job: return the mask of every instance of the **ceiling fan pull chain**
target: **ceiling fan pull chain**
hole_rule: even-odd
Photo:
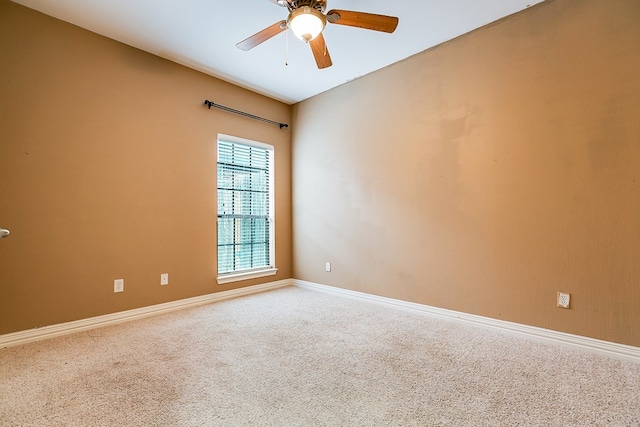
[[[288,66],[288,31],[286,31],[285,34],[285,66]]]

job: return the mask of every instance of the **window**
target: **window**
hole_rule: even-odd
[[[218,215],[217,219],[218,283],[224,283],[275,274],[274,245],[273,158],[273,147],[266,144],[223,135],[218,136],[217,186],[217,195]]]

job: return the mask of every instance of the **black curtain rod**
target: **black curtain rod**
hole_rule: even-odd
[[[213,107],[229,112],[243,116],[249,118],[256,120],[262,121],[266,123],[274,125],[279,126],[280,129],[287,128],[289,125],[285,123],[282,123],[267,119],[248,113],[241,111],[228,107],[220,105],[208,100],[203,101],[203,105],[208,107],[209,110]]]

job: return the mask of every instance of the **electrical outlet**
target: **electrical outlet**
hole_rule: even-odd
[[[164,273],[166,274],[161,274],[160,284],[163,285],[168,285],[169,283],[168,273]]]
[[[114,293],[116,293],[123,292],[124,288],[124,279],[117,279],[115,280],[114,281]]]
[[[557,292],[557,307],[562,308],[568,309],[569,308],[570,300],[570,295],[569,293]]]
[[[325,267],[326,272],[331,272],[331,264],[330,262],[326,262]]]

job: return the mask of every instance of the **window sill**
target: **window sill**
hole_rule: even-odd
[[[277,268],[267,268],[265,269],[248,271],[244,272],[226,274],[217,277],[217,284],[224,284],[239,281],[262,277],[270,276],[276,274],[278,270]]]

